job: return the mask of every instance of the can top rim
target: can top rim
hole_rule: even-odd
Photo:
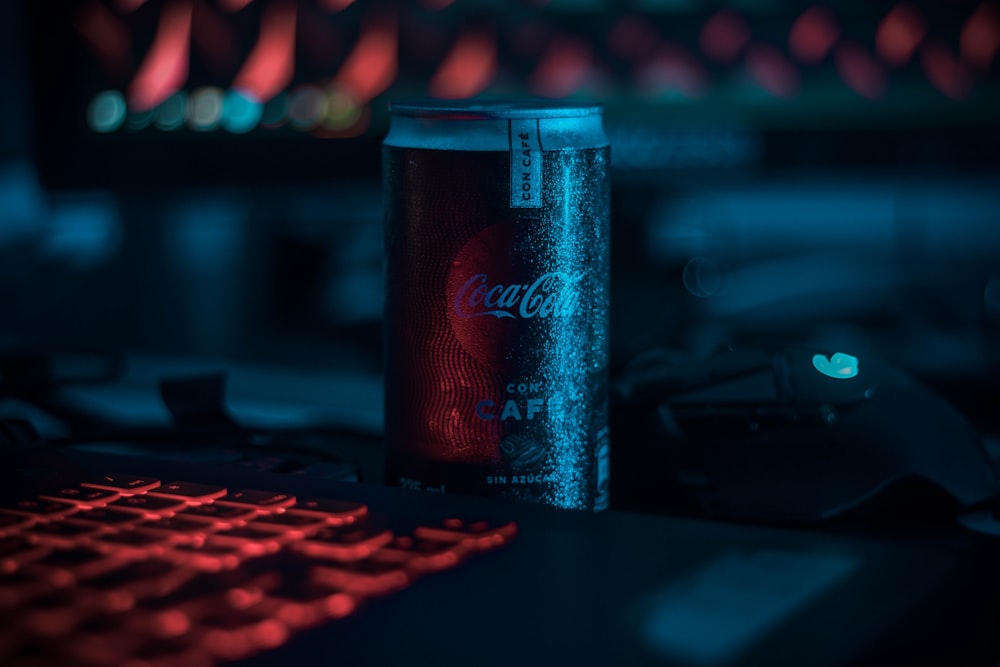
[[[490,99],[456,100],[406,99],[390,103],[389,108],[392,115],[399,116],[461,120],[496,119],[576,118],[598,116],[603,113],[603,105],[589,102],[525,98],[496,98]]]

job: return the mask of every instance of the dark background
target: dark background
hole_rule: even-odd
[[[998,187],[1000,3],[990,0],[927,2],[627,1],[347,0],[89,0],[49,3],[16,0],[0,6],[0,349],[113,351],[155,356],[168,366],[193,358],[255,364],[290,372],[351,373],[377,380],[381,361],[382,266],[379,143],[388,126],[387,103],[396,96],[532,95],[593,99],[604,102],[613,155],[613,373],[651,347],[697,356],[729,342],[801,343],[881,357],[937,387],[985,430],[999,430],[996,387],[1000,362],[1000,191]],[[344,398],[335,392],[313,398],[334,405]]]

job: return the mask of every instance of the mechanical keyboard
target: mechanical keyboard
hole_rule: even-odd
[[[145,475],[111,472],[0,504],[0,613],[14,620],[0,627],[0,663],[7,666],[64,664],[139,667],[210,667],[220,661],[237,660],[280,646],[296,632],[351,615],[368,600],[405,589],[416,579],[454,568],[483,552],[503,547],[515,537],[517,525],[464,517],[443,517],[402,532],[364,503],[256,489],[230,489],[220,485],[159,479]]]

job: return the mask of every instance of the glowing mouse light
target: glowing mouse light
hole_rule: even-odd
[[[829,359],[825,356],[821,354],[814,355],[812,359],[813,366],[821,373],[829,377],[837,379],[848,379],[857,376],[859,371],[859,367],[858,358],[848,354],[839,352],[832,355]]]

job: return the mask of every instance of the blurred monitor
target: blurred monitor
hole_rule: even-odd
[[[51,188],[146,188],[198,184],[311,185],[378,178],[379,144],[388,124],[387,102],[400,95],[451,98],[522,95],[595,98],[605,104],[617,171],[658,174],[669,169],[827,165],[953,164],[964,167],[988,166],[999,145],[995,121],[1000,115],[997,52],[1000,47],[1000,4],[994,0],[942,2],[817,2],[646,0],[68,0],[60,3],[26,2],[34,89],[36,149],[43,183]]]

